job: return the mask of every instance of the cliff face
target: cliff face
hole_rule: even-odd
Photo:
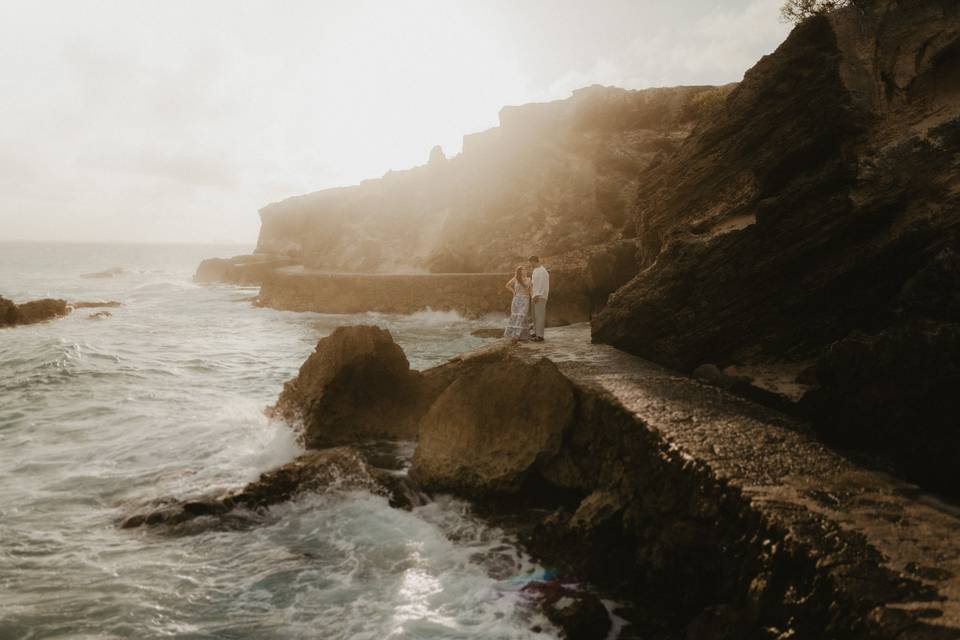
[[[878,0],[865,11],[852,8],[802,23],[776,52],[758,62],[715,114],[701,125],[670,158],[642,174],[634,215],[642,272],[613,296],[609,307],[594,320],[594,339],[687,371],[703,363],[807,369],[797,382],[813,387],[802,402],[826,435],[848,445],[888,452],[914,477],[945,485],[960,453],[960,435],[955,426],[958,404],[943,387],[959,382],[960,261],[954,252],[960,226],[958,151],[960,147],[960,4],[930,0],[906,3]]]
[[[393,172],[353,187],[330,189],[285,200],[262,208],[258,252],[300,256],[307,267],[333,271],[389,272],[425,269],[434,272],[508,271],[531,253],[556,257],[551,266],[582,264],[590,248],[620,237],[625,227],[632,236],[633,225],[628,219],[639,175],[662,151],[674,149],[725,89],[690,87],[633,91],[595,86],[577,91],[567,100],[502,109],[499,127],[464,137],[463,153],[449,160],[435,150],[428,164],[406,171]]]

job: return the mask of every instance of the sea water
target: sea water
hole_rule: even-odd
[[[239,486],[302,452],[288,424],[268,420],[263,413],[322,337],[341,325],[364,323],[388,327],[415,367],[425,368],[485,342],[468,334],[484,323],[430,310],[408,316],[377,315],[335,316],[255,308],[250,301],[257,288],[195,285],[190,278],[200,259],[249,252],[250,246],[0,244],[0,294],[19,302],[44,297],[122,302],[106,319],[88,317],[100,309],[78,309],[65,318],[0,331],[0,640],[52,638],[547,638],[557,634],[532,608],[520,588],[542,570],[526,558],[510,536],[477,520],[464,502],[445,497],[409,512],[390,508],[383,498],[365,493],[313,495],[274,507],[261,524],[241,530],[210,529],[179,536],[159,531],[118,529],[116,522],[138,505],[162,496],[185,497]]]

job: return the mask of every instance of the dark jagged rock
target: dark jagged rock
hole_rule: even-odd
[[[36,323],[67,315],[70,311],[66,301],[58,299],[42,299],[23,303],[18,305],[0,296],[0,328]]]
[[[227,259],[221,258],[211,258],[201,262],[194,276],[194,282],[203,283],[209,283],[220,282],[233,284],[252,285],[262,284],[265,279],[276,270],[298,264],[295,259],[285,256],[256,254],[236,256]]]
[[[944,368],[905,367],[924,380],[909,385],[909,403],[897,393],[873,395],[874,407],[864,414],[850,411],[878,388],[862,376],[836,373],[836,356],[867,336],[892,336],[879,342],[889,346],[914,321],[946,325],[958,322],[958,271],[954,248],[960,239],[960,173],[955,162],[960,143],[960,5],[929,0],[907,3],[879,0],[801,23],[775,53],[762,59],[712,115],[672,154],[641,177],[634,215],[641,272],[611,298],[609,306],[594,318],[594,338],[683,371],[710,361],[720,366],[807,362],[823,357],[816,408],[825,434],[840,429],[860,434],[846,441],[854,447],[888,454],[902,470],[955,466],[960,430],[946,428],[953,415],[926,410],[945,405],[935,378]],[[884,360],[885,347],[859,349],[859,370],[893,371]],[[880,432],[900,431],[899,437],[871,437],[877,415],[885,416]],[[931,487],[957,494],[957,483],[934,482]],[[903,446],[909,440],[944,446]],[[929,474],[913,475],[916,479],[933,480]]]
[[[554,581],[555,582],[531,582],[523,588],[523,592],[536,598],[541,609],[549,620],[563,631],[565,640],[605,640],[612,628],[612,623],[607,609],[595,594],[574,589]]]
[[[402,494],[396,497],[378,479],[378,472],[368,466],[361,454],[347,446],[309,452],[286,464],[265,473],[239,491],[217,496],[203,496],[185,500],[163,499],[155,502],[151,507],[124,518],[119,525],[123,528],[135,528],[143,526],[176,526],[203,516],[223,518],[233,515],[236,522],[245,522],[243,515],[234,513],[237,509],[253,512],[290,500],[307,493],[321,493],[340,490],[363,490],[390,497],[392,503],[402,505],[408,503],[408,498]]]

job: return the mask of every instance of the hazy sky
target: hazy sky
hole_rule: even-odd
[[[253,242],[259,228],[258,207],[287,196],[350,183],[426,162],[431,145],[441,144],[449,156],[460,151],[461,135],[495,126],[500,106],[567,97],[572,89],[595,83],[632,87],[735,82],[762,55],[776,48],[788,31],[778,19],[779,0],[658,0],[294,1],[0,0],[0,240]]]

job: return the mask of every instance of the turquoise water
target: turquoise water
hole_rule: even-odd
[[[90,319],[87,308],[47,323],[0,331],[0,638],[420,638],[543,638],[556,636],[519,593],[517,583],[539,568],[524,557],[509,536],[476,520],[463,502],[445,498],[410,512],[391,509],[381,497],[360,493],[308,497],[274,508],[259,526],[239,531],[210,530],[179,537],[145,530],[121,531],[114,523],[134,507],[159,496],[184,497],[241,484],[301,452],[287,424],[266,419],[263,412],[321,338],[341,324],[372,323],[390,328],[415,367],[424,368],[485,341],[468,336],[480,324],[449,313],[424,312],[410,316],[325,316],[254,308],[249,301],[256,288],[193,285],[190,278],[200,259],[248,252],[251,247],[0,244],[0,295],[20,301],[42,297],[123,302],[107,319]],[[117,274],[108,278],[81,277],[112,268]]]

